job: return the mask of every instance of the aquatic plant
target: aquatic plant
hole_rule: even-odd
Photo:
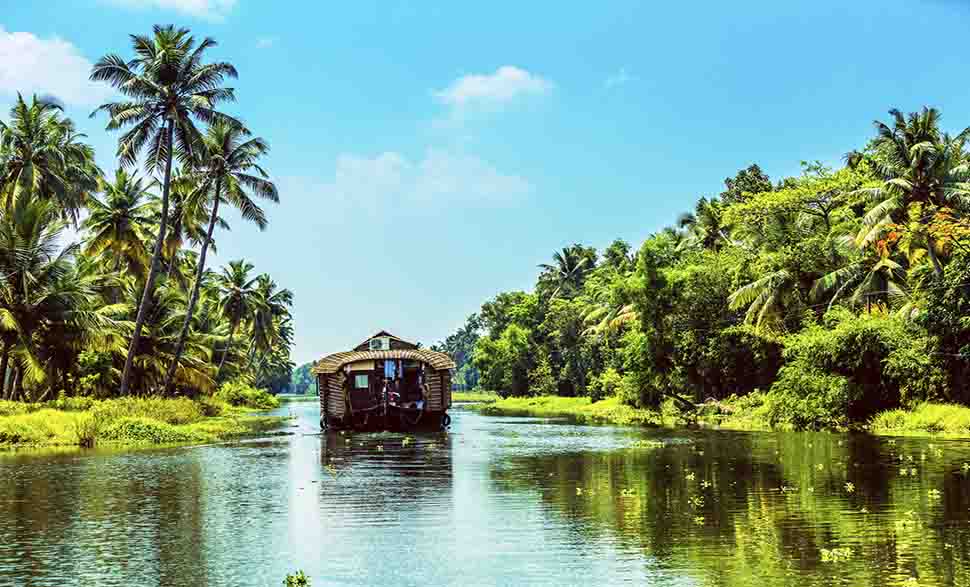
[[[842,562],[850,559],[854,555],[851,549],[847,547],[839,547],[831,549],[821,548],[820,550],[822,562]]]
[[[296,573],[290,574],[289,573],[282,583],[286,587],[310,587],[311,584],[310,579],[302,570],[298,570]]]

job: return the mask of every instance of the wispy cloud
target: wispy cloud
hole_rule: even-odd
[[[621,67],[617,72],[608,76],[603,85],[608,89],[612,89],[629,83],[638,79],[637,77],[628,72],[627,68]]]
[[[539,95],[547,93],[555,87],[552,82],[542,77],[515,66],[507,65],[498,68],[493,74],[471,74],[460,77],[446,88],[433,93],[438,101],[454,108],[462,108],[479,105],[493,106],[503,104],[525,95]]]
[[[277,37],[264,37],[257,39],[256,44],[256,49],[266,49],[274,46],[277,41]]]
[[[145,8],[168,9],[188,15],[209,20],[223,20],[235,6],[237,0],[108,0],[114,4],[137,8]]]
[[[330,202],[356,206],[376,211],[386,204],[456,203],[486,205],[501,205],[516,201],[533,191],[533,187],[527,180],[519,176],[502,172],[486,161],[476,156],[442,149],[428,149],[421,159],[413,160],[397,152],[390,151],[371,157],[345,153],[338,156],[333,179],[310,191],[319,193]]]
[[[113,91],[106,85],[88,81],[92,63],[82,55],[74,45],[57,37],[42,39],[29,32],[8,32],[0,26],[0,93],[8,97],[20,92],[26,96],[33,94],[53,96],[69,105],[92,105],[102,103]]]

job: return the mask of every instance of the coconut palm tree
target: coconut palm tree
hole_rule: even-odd
[[[278,203],[277,188],[267,179],[268,175],[258,164],[259,158],[267,153],[270,148],[262,138],[250,138],[250,132],[240,126],[216,121],[205,135],[199,163],[193,173],[199,194],[211,194],[211,210],[208,227],[200,251],[195,282],[189,299],[186,317],[175,353],[175,359],[169,369],[165,391],[169,392],[182,347],[187,337],[205,270],[206,256],[218,218],[220,204],[224,201],[238,210],[244,219],[252,221],[262,230],[267,224],[265,214],[254,200],[254,196]]]
[[[151,173],[163,172],[160,219],[150,264],[121,381],[121,394],[127,393],[133,363],[152,296],[166,235],[173,156],[177,155],[183,164],[191,163],[196,156],[196,147],[202,140],[195,121],[211,124],[221,119],[239,123],[215,108],[221,103],[234,100],[233,89],[221,87],[225,79],[238,77],[232,64],[222,62],[202,63],[206,50],[217,44],[209,37],[197,44],[187,29],[177,29],[172,26],[155,26],[151,37],[136,35],[131,37],[135,58],[127,61],[116,55],[105,55],[94,65],[91,80],[107,82],[129,99],[125,101],[103,104],[92,115],[102,111],[109,115],[108,130],[130,127],[119,139],[118,154],[122,166],[130,167],[136,164],[141,153],[147,150],[146,167]]]
[[[939,113],[936,109],[923,107],[922,111],[904,116],[898,109],[889,110],[894,122],[891,126],[876,120],[877,137],[874,142],[873,163],[883,182],[878,187],[859,190],[877,202],[863,218],[863,224],[856,238],[857,245],[866,246],[876,242],[893,222],[898,221],[912,203],[923,205],[929,213],[943,205],[965,210],[970,206],[970,167],[964,147],[970,132],[970,127],[953,137],[939,130]],[[927,251],[937,274],[942,274],[942,267],[936,256],[934,246],[928,246]]]
[[[35,95],[29,106],[19,94],[11,110],[9,123],[0,122],[0,194],[7,208],[17,198],[32,197],[57,202],[60,216],[76,223],[78,214],[88,195],[96,190],[101,172],[94,163],[94,153],[92,147],[80,141],[85,136],[77,132],[72,121],[61,116],[62,108],[53,102],[38,100]]]
[[[240,324],[252,316],[256,295],[255,286],[258,278],[249,277],[254,265],[243,260],[236,260],[229,263],[222,271],[216,280],[221,293],[221,305],[222,313],[229,323],[230,327],[228,340],[221,356],[216,377],[218,381],[232,345],[233,338]]]
[[[580,245],[576,244],[553,253],[553,264],[541,264],[537,266],[544,271],[540,279],[555,287],[550,297],[555,297],[563,293],[573,294],[579,291],[586,276],[595,266],[595,252]]]
[[[288,314],[293,298],[292,292],[287,289],[279,289],[275,281],[267,274],[261,274],[257,279],[254,297],[250,357],[250,365],[258,352],[265,354],[272,349],[280,335],[279,326],[279,320]]]
[[[117,169],[113,182],[101,181],[100,191],[104,194],[103,201],[92,197],[88,202],[88,215],[82,225],[87,234],[84,251],[87,255],[94,257],[105,254],[109,257],[113,271],[118,272],[123,268],[130,274],[141,280],[145,277],[148,265],[148,253],[145,245],[151,224],[149,199],[151,195],[144,181],[122,169]]]
[[[23,197],[16,200],[11,207],[0,213],[0,328],[12,338],[5,338],[5,356],[0,362],[4,367],[11,351],[16,353],[19,374],[17,387],[22,390],[24,381],[36,383],[53,380],[53,376],[59,372],[63,379],[75,363],[77,353],[86,346],[95,345],[109,347],[108,340],[119,332],[118,323],[110,318],[111,307],[101,302],[102,275],[82,270],[90,266],[72,262],[79,248],[75,243],[62,247],[61,242],[67,224],[54,202]]]
[[[840,247],[845,251],[843,257],[853,259],[843,266],[819,278],[813,286],[811,293],[812,299],[821,300],[827,296],[829,300],[826,311],[849,293],[848,301],[855,306],[864,305],[868,308],[874,300],[878,302],[885,302],[906,297],[906,270],[900,261],[892,258],[889,246],[882,242],[875,247],[862,249],[850,238],[839,239]],[[851,255],[851,249],[855,249],[855,254]]]
[[[730,240],[728,234],[728,228],[724,225],[722,217],[723,206],[716,197],[709,200],[702,196],[695,206],[694,212],[688,212],[681,216],[678,221],[679,227],[687,230],[691,242],[703,248],[717,250]]]

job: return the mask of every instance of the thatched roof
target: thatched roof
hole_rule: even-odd
[[[346,364],[359,361],[367,361],[391,359],[417,360],[426,363],[436,370],[455,369],[455,364],[449,356],[443,353],[425,349],[399,349],[397,350],[367,351],[356,351],[336,353],[323,358],[315,363],[312,372],[316,374],[332,374],[338,372]]]

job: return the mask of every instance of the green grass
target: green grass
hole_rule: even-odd
[[[939,436],[970,437],[970,407],[952,404],[923,403],[911,410],[890,410],[877,414],[869,424],[868,428],[872,433],[886,435],[930,435]]]
[[[566,417],[582,423],[608,424],[657,427],[663,425],[663,417],[661,412],[634,408],[623,404],[615,397],[592,403],[588,397],[574,397],[542,396],[540,397],[516,397],[500,399],[492,403],[474,405],[475,409],[486,415],[504,415],[542,417]]]
[[[304,395],[281,395],[275,396],[279,401],[283,403],[292,402],[315,402],[319,401],[319,396],[315,394],[308,394]]]
[[[486,402],[491,403],[499,400],[500,396],[492,392],[452,392],[452,402]]]
[[[185,398],[150,398],[123,398],[99,401],[81,398],[36,404],[25,404],[17,402],[0,402],[0,449],[31,447],[90,447],[98,445],[152,445],[212,442],[251,434],[278,426],[285,418],[252,415],[253,408],[232,405],[214,398],[207,398],[196,401]]]

